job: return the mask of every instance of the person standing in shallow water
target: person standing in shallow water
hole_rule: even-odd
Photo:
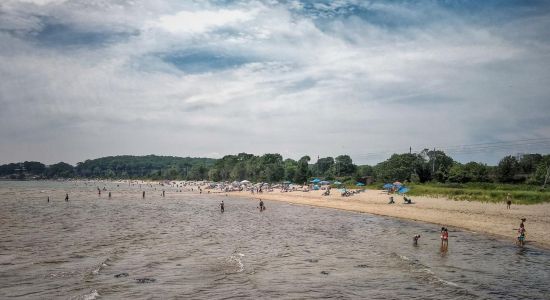
[[[224,201],[222,200],[220,204],[220,207],[221,213],[224,213]]]
[[[145,191],[143,191],[142,196],[143,200],[145,197]]]
[[[264,203],[260,198],[259,206],[260,212],[263,212],[265,209]]]
[[[65,200],[67,203],[69,201],[69,197],[68,193],[66,193]]]
[[[108,193],[108,198],[111,198],[111,192]]]

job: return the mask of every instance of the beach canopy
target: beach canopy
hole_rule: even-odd
[[[356,186],[365,186],[365,184],[360,182],[358,182],[357,181]]]
[[[313,183],[317,183],[321,182],[321,180],[317,178],[314,179],[309,182]]]
[[[338,185],[342,184],[342,182],[336,181],[334,181],[333,184]]]
[[[394,185],[389,183],[387,183],[383,185],[383,188],[386,189],[390,189],[394,187]]]
[[[240,183],[244,184],[249,183],[251,182],[247,180],[242,180]]]
[[[410,192],[410,189],[406,187],[403,187],[399,189],[398,192],[400,194],[404,194],[408,192],[409,190]]]
[[[319,183],[322,185],[327,185],[331,183],[328,181],[320,181]]]

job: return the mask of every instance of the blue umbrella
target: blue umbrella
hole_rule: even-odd
[[[403,187],[399,189],[398,192],[398,193],[403,194],[408,192],[409,190],[410,192],[410,189],[406,187]]]
[[[317,183],[321,182],[321,180],[317,178],[314,179],[310,182],[313,183]]]
[[[319,190],[320,188],[318,185],[314,185],[313,188],[313,190]]]
[[[360,182],[358,182],[357,181],[356,186],[365,186],[365,184]]]
[[[383,188],[386,189],[390,189],[394,187],[393,184],[387,183],[383,185]]]

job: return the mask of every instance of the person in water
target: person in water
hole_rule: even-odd
[[[145,197],[145,191],[143,191],[142,196],[143,200]]]
[[[111,198],[111,192],[108,193],[108,198]]]
[[[68,193],[66,193],[65,200],[67,203],[69,201],[69,197]]]
[[[224,213],[224,201],[222,200],[220,204],[220,207],[221,213]]]
[[[48,204],[50,201],[50,197],[48,195],[47,200]]]
[[[163,189],[162,193],[162,197],[165,197],[165,191]]]
[[[260,198],[259,206],[260,212],[263,212],[265,209],[264,203]]]
[[[446,251],[448,248],[448,229],[446,228],[442,228],[441,235],[441,242],[442,240],[441,247],[441,251]]]
[[[525,236],[526,232],[524,223],[526,220],[526,218],[522,218],[521,221],[520,225],[518,229],[518,233],[517,242],[518,245],[523,247],[525,243]]]
[[[418,234],[413,237],[413,241],[414,245],[418,245],[418,241],[420,237],[420,235]]]

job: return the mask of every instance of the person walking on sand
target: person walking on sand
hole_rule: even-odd
[[[68,193],[66,193],[65,200],[67,203],[69,201],[69,197]]]
[[[506,197],[507,201],[506,204],[507,202],[507,209],[510,209],[512,203],[511,198],[510,200],[511,195],[509,192]]]
[[[263,212],[265,209],[264,203],[260,198],[259,206],[260,212]]]
[[[221,213],[224,213],[224,201],[222,200],[220,204],[220,207]]]

